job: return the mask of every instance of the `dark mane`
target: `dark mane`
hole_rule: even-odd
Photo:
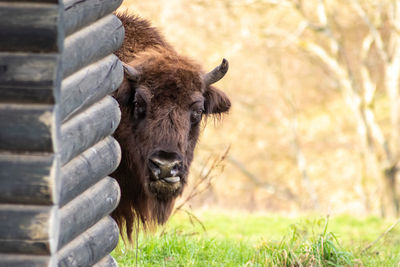
[[[135,58],[138,53],[150,48],[162,47],[169,50],[174,51],[174,49],[167,43],[162,35],[156,28],[152,27],[149,21],[138,16],[129,14],[126,10],[125,12],[116,14],[123,24],[125,31],[125,38],[123,43],[121,47],[115,53],[121,61],[126,62],[130,62]]]

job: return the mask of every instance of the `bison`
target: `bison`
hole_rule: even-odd
[[[193,159],[193,152],[198,140],[201,120],[210,115],[219,115],[228,111],[231,104],[226,94],[211,85],[223,77],[228,69],[228,62],[224,59],[221,64],[209,73],[202,72],[201,66],[188,58],[177,53],[156,28],[152,27],[148,21],[127,13],[117,14],[125,28],[125,39],[122,46],[116,53],[124,67],[124,80],[114,95],[120,106],[121,112],[121,123],[113,135],[121,146],[122,156],[120,165],[111,176],[117,180],[121,189],[121,201],[112,216],[122,230],[125,225],[127,237],[131,239],[134,221],[140,222],[146,228],[152,225],[165,223],[171,213],[176,197],[181,194],[186,184],[190,165]]]

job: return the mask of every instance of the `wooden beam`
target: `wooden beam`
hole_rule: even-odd
[[[124,37],[124,29],[119,19],[111,14],[93,23],[90,27],[86,27],[65,39],[65,47],[62,58],[63,77],[67,77],[78,70],[116,51],[122,44]]]
[[[99,180],[113,172],[117,167],[121,158],[121,151],[118,143],[113,137],[109,136],[85,151],[80,155],[76,157],[67,164],[61,169],[61,178],[60,184],[61,190],[60,195],[59,206],[61,207],[83,192],[91,186],[98,182]]]
[[[55,260],[54,260],[49,256],[35,255],[13,254],[0,254],[0,267],[34,267],[55,266]]]
[[[63,0],[0,0],[0,2],[6,2],[4,3],[11,2],[21,2],[38,3],[45,3],[58,4]]]
[[[25,254],[48,255],[55,253],[58,241],[58,206],[38,206],[18,205],[0,204],[0,253],[20,253]]]
[[[123,0],[110,0],[106,1],[100,0],[88,0],[84,1],[80,0],[64,0],[64,22],[65,32],[67,36],[103,17],[111,13],[119,7]]]
[[[119,233],[118,227],[112,218],[107,216],[85,232],[76,238],[57,253],[58,266],[66,267],[85,266],[89,266],[94,264],[103,258],[115,248],[118,243]]]
[[[57,185],[58,179],[56,180],[58,167],[56,157],[52,154],[35,154],[37,155],[3,153],[0,153],[0,202],[3,203],[41,205],[52,205],[57,203],[59,194]]]
[[[61,130],[61,163],[63,165],[90,147],[114,132],[118,125],[120,120],[120,112],[118,104],[116,100],[110,96],[107,96],[79,114],[73,117],[62,125]]]
[[[4,150],[18,152],[23,152],[27,151],[32,152],[50,152],[57,151],[55,141],[57,137],[57,129],[54,106],[50,105],[33,105],[11,104],[0,104],[0,129],[5,129],[0,132],[0,150]]]
[[[58,35],[62,34],[59,30],[60,11],[58,5],[45,4],[41,3],[31,3],[27,2],[23,3],[19,2],[8,3],[0,2],[0,51],[6,51],[11,52],[15,51],[34,52],[56,52],[61,51],[63,38]]]
[[[118,267],[118,265],[116,261],[112,256],[108,255],[107,256],[100,260],[100,261],[93,265],[93,267]]]
[[[116,180],[110,177],[106,177],[77,197],[60,210],[60,219],[61,223],[60,228],[60,236],[58,245],[58,249],[60,249],[69,242],[92,226],[102,218],[112,212],[116,207],[120,198],[120,191],[119,186]]]
[[[55,88],[60,79],[58,79],[57,69],[58,63],[58,55],[54,54],[37,54],[15,53],[0,52],[0,102],[17,102],[40,103],[54,103],[58,96],[58,92]]]
[[[116,90],[122,81],[123,77],[123,70],[122,65],[115,55],[109,55],[109,56],[84,68],[70,76],[62,82],[60,105],[60,119],[63,120],[67,119],[83,109],[89,106],[115,90]]]

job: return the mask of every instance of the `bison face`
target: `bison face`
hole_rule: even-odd
[[[128,202],[134,213],[144,221],[155,221],[162,224],[169,215],[176,197],[181,194],[186,183],[190,165],[192,161],[194,149],[199,136],[200,126],[203,117],[212,114],[218,114],[228,111],[230,107],[230,101],[223,92],[211,86],[210,82],[218,78],[218,73],[214,72],[204,75],[198,66],[189,60],[180,56],[168,54],[164,55],[154,52],[136,59],[128,64],[124,63],[125,75],[123,83],[114,95],[120,105],[121,111],[121,123],[115,133],[115,138],[120,142],[122,153],[122,160],[120,166],[113,175],[121,185],[121,202],[115,213],[126,213],[130,211],[121,211]],[[227,71],[227,62],[223,61],[217,72],[223,67]]]
[[[131,99],[127,106],[126,117],[130,116],[131,130],[131,136],[126,138],[131,138],[136,145],[135,153],[138,153],[141,162],[137,162],[142,169],[142,183],[144,186],[147,194],[155,198],[159,201],[170,201],[181,193],[186,182],[190,164],[193,158],[193,151],[199,135],[199,125],[204,112],[204,99],[200,94],[195,91],[190,94],[184,92],[186,88],[180,87],[174,79],[159,87],[148,87],[147,85],[130,83]]]

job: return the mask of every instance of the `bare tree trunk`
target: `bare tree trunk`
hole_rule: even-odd
[[[357,123],[357,131],[360,137],[361,145],[361,159],[364,167],[362,176],[364,181],[370,175],[374,177],[376,187],[380,202],[380,208],[382,216],[399,216],[399,198],[396,188],[397,166],[400,148],[400,99],[399,88],[400,66],[400,37],[398,32],[400,28],[400,0],[392,0],[389,9],[389,21],[393,28],[390,32],[388,44],[386,44],[374,22],[382,20],[374,19],[381,16],[381,10],[375,10],[372,19],[363,8],[357,0],[351,0],[351,5],[365,23],[369,30],[362,43],[360,57],[361,64],[357,70],[360,71],[361,83],[357,80],[348,62],[345,49],[339,36],[343,36],[340,32],[335,35],[333,25],[337,25],[333,20],[333,15],[328,12],[325,0],[320,0],[316,10],[319,24],[314,24],[302,9],[301,2],[292,2],[293,6],[308,24],[310,29],[316,34],[327,39],[330,45],[330,49],[309,40],[299,40],[298,45],[318,58],[332,70],[341,86],[345,101],[354,113]],[[380,126],[376,121],[374,111],[372,107],[375,99],[376,83],[370,78],[370,69],[365,65],[371,49],[373,43],[383,63],[384,69],[384,85],[390,100],[391,116],[391,136],[389,140],[385,137]]]
[[[309,176],[306,158],[301,148],[300,143],[298,131],[297,109],[291,97],[286,99],[286,102],[289,106],[291,110],[291,115],[290,122],[292,133],[292,144],[297,165],[298,170],[300,174],[303,187],[308,194],[309,198],[311,202],[311,207],[315,210],[319,210],[319,202],[318,197],[313,184]]]
[[[298,170],[300,174],[301,180],[302,185],[308,195],[310,202],[312,210],[319,210],[320,206],[318,196],[313,183],[310,178],[308,170],[307,161],[302,149],[299,135],[298,130],[298,110],[295,103],[294,98],[292,93],[285,83],[285,79],[282,74],[280,70],[282,68],[282,62],[278,61],[276,68],[280,69],[276,72],[278,76],[282,88],[286,88],[288,89],[283,91],[288,93],[283,94],[283,99],[285,103],[289,110],[289,114],[287,119],[289,126],[291,129],[292,142],[292,146],[294,151],[294,157],[296,161]]]
[[[370,175],[368,175],[368,169],[366,161],[366,154],[360,151],[361,169],[360,177],[360,181],[359,181],[362,191],[362,198],[365,209],[368,213],[372,211],[373,207],[372,206],[370,193],[369,186]]]
[[[398,164],[400,157],[400,6],[400,0],[377,1],[368,1],[352,0],[343,2],[339,4],[331,1],[328,6],[325,0],[317,0],[313,10],[305,10],[304,0],[264,0],[265,2],[294,10],[301,18],[299,29],[295,34],[286,34],[285,39],[282,43],[295,43],[299,47],[320,60],[322,64],[328,67],[340,85],[345,102],[352,110],[357,123],[357,132],[359,136],[362,165],[361,174],[361,180],[364,192],[368,192],[367,183],[368,178],[373,176],[374,184],[379,201],[379,208],[383,216],[396,216],[400,215],[399,195],[397,189]],[[356,12],[366,26],[366,33],[361,43],[359,58],[355,66],[350,66],[343,41],[346,37],[335,20],[334,10],[338,8],[349,8]],[[389,100],[391,124],[388,136],[383,133],[382,127],[376,120],[376,111],[373,107],[376,97],[377,83],[371,77],[370,72],[381,75],[382,85]],[[367,65],[368,60],[372,54],[372,50],[382,60],[372,68]],[[365,198],[366,208],[373,204],[366,195]],[[314,35],[302,35],[307,28]],[[382,70],[376,70],[376,66],[382,67]],[[310,14],[314,12],[314,16]]]
[[[384,191],[385,197],[384,201],[389,204],[385,205],[385,209],[385,215],[393,216],[398,217],[400,213],[399,198],[398,193],[396,187],[396,176],[397,170],[393,169],[388,169],[384,171],[384,180],[385,178]]]

